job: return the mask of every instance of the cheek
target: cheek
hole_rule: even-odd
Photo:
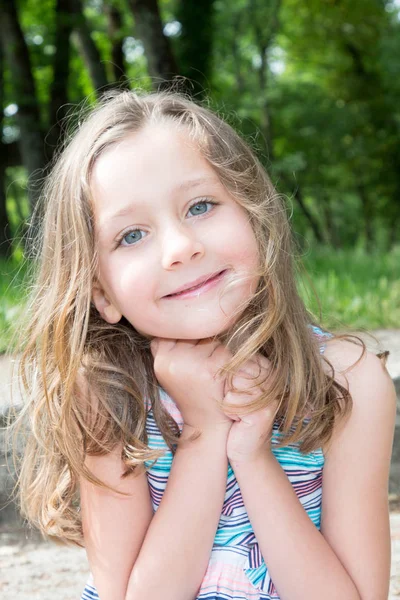
[[[225,241],[239,261],[241,261],[246,268],[257,268],[259,261],[259,248],[253,231],[248,221],[243,219],[243,216],[242,219],[236,221],[235,227],[230,229],[229,233]]]
[[[118,292],[129,301],[135,300],[139,301],[147,299],[154,292],[155,286],[154,269],[144,264],[136,265],[132,265],[127,262],[127,265],[119,269],[119,277],[116,284]]]
[[[104,273],[112,295],[118,304],[122,307],[129,307],[134,310],[136,304],[140,304],[148,299],[154,289],[155,281],[151,274],[155,271],[143,262],[145,261],[133,261],[129,252],[124,253],[120,252],[118,257],[114,260],[110,261],[105,267]]]

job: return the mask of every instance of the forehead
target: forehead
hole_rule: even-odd
[[[153,186],[157,180],[155,176],[162,176],[162,180],[166,179],[169,172],[172,178],[181,173],[185,175],[187,171],[201,167],[213,172],[212,168],[202,155],[198,146],[191,138],[187,130],[174,124],[154,124],[146,126],[137,132],[131,133],[121,140],[112,144],[97,158],[94,164],[91,177],[91,186],[106,187],[110,181],[116,181],[122,176],[129,175],[133,185],[144,184],[149,177]]]
[[[171,178],[200,167],[209,172],[215,173],[210,165],[202,155],[197,145],[189,136],[187,131],[172,125],[149,125],[139,131],[128,135],[105,150],[96,160],[92,171],[91,182],[92,186],[106,188],[111,181],[116,181],[122,176],[129,175],[133,185],[144,184],[147,180],[153,186],[157,183],[157,178],[161,176],[163,181],[168,179],[168,173]]]
[[[196,143],[190,137],[187,129],[172,124],[149,125],[137,132],[131,133],[105,150],[95,161],[91,176],[91,184],[96,220],[105,220],[133,205],[143,204],[147,205],[173,196],[177,191],[184,192],[192,183],[208,185],[221,185],[216,173],[201,153]]]

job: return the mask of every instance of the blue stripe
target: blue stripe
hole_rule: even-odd
[[[258,593],[260,600],[278,600],[278,596],[271,580],[254,535],[233,470],[228,462],[227,484],[223,507],[210,559],[223,565],[224,561],[231,565],[237,561]],[[322,473],[324,465],[324,456],[321,448],[304,455],[300,452],[298,443],[281,448],[276,448],[277,442],[281,440],[283,434],[279,431],[279,424],[274,423],[271,445],[272,452],[286,474],[311,521],[319,530],[321,519],[322,487]],[[149,410],[146,425],[149,446],[153,449],[164,450],[164,455],[155,462],[146,461],[148,482],[154,510],[158,509],[166,487],[173,460],[173,455],[161,435],[151,410]],[[216,591],[201,588],[196,600],[248,600],[232,590],[226,589]],[[310,326],[320,342],[320,353],[325,350],[324,340],[333,336],[316,326]],[[88,584],[85,588],[81,600],[99,599],[94,587]],[[173,405],[172,399],[167,396],[165,390],[160,390],[160,397],[166,407]],[[182,420],[178,425],[182,428]]]

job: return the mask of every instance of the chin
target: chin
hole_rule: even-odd
[[[229,323],[199,325],[192,325],[184,326],[181,325],[164,331],[160,328],[158,335],[158,337],[162,337],[171,339],[192,340],[206,339],[220,335],[227,331]]]

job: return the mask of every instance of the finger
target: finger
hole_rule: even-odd
[[[171,350],[176,344],[176,340],[165,338],[160,338],[154,337],[150,344],[150,347],[153,357],[159,352],[163,352],[161,351],[167,352]]]
[[[178,348],[182,348],[186,350],[192,349],[192,348],[196,347],[199,341],[199,340],[196,339],[180,340],[181,339],[177,340],[177,346]]]
[[[207,357],[210,351],[209,348],[209,340],[188,339],[190,340],[177,340],[176,346],[174,350],[181,355],[186,356],[188,352],[196,352],[196,354],[199,358],[203,357]]]
[[[244,377],[251,376],[246,379],[253,378],[251,379],[258,378],[261,372],[261,368],[257,361],[249,360],[240,367],[234,376],[240,376]]]
[[[256,356],[256,360],[261,366],[263,368],[270,370],[271,366],[271,361],[266,357],[259,353]]]
[[[257,364],[254,367],[250,366],[243,368],[239,369],[232,377],[232,388],[246,389],[245,390],[258,387],[261,383],[260,378],[260,368]]]
[[[183,340],[186,341],[192,341],[195,343],[187,349],[192,349],[197,355],[204,357],[211,357],[218,348],[224,349],[225,348],[220,341],[213,338],[204,338],[200,340]],[[229,359],[229,354],[226,349],[227,357]]]
[[[220,343],[215,346],[211,352],[208,357],[209,368],[213,371],[215,380],[224,380],[224,391],[227,377],[227,371],[224,369],[231,359],[233,355],[231,353],[225,346]]]
[[[271,369],[271,365],[270,361],[266,358],[260,355],[259,354],[256,358],[246,361],[240,368],[233,377],[232,383],[236,386],[236,378],[241,377],[248,380],[248,382],[252,382],[253,385],[263,385],[268,377]]]
[[[225,362],[227,362],[232,355],[231,354],[227,349],[220,341],[216,340],[217,341],[213,341],[210,345],[210,349],[209,358],[214,357],[216,360],[218,355],[222,360],[225,356]]]
[[[224,414],[233,421],[240,421],[241,419],[238,415],[232,414],[226,411],[224,411]]]
[[[236,393],[229,391],[224,395],[223,404],[224,405],[228,404],[232,406],[237,406],[245,408],[249,404],[251,404],[254,399],[252,398],[250,393],[244,392],[240,393]],[[227,407],[228,412],[230,407]]]
[[[211,357],[215,351],[219,346],[223,347],[220,341],[213,338],[205,338],[196,341],[196,346],[192,349],[194,350],[202,356],[207,357]]]
[[[159,346],[159,342],[157,338],[153,338],[153,339],[150,343],[150,348],[153,358],[154,358],[157,352]]]

